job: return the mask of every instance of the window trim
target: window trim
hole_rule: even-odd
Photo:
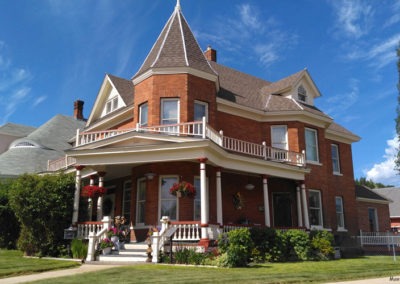
[[[288,129],[287,125],[272,125],[271,128],[271,146],[275,148],[286,150],[290,149],[289,148],[288,141]],[[285,130],[285,148],[278,147],[274,146],[274,140],[273,129],[277,129],[280,128],[284,128]],[[281,144],[283,143],[278,143]]]
[[[373,210],[374,214],[375,227],[373,231],[374,232],[379,232],[379,227],[378,212],[377,208],[373,207],[368,207],[368,220],[369,222],[370,220],[369,216],[370,210]],[[371,224],[368,222],[369,226]]]
[[[180,99],[178,98],[161,98],[160,116],[160,124],[163,125],[167,124],[165,125],[171,124],[169,123],[163,123],[164,120],[171,120],[171,118],[165,119],[163,118],[164,108],[164,102],[169,101],[176,101],[177,103],[177,112],[176,123],[171,123],[173,124],[179,124],[180,122]]]
[[[205,113],[206,121],[207,123],[209,119],[209,115],[208,106],[209,106],[208,102],[201,101],[197,100],[194,100],[193,111],[193,118],[194,118],[193,120],[195,121],[195,106],[196,104],[205,106]]]
[[[117,109],[118,109],[119,101],[119,99],[117,95],[107,100],[105,110],[105,114],[107,114],[111,113]]]
[[[319,209],[319,216],[321,223],[322,224],[315,225],[311,224],[311,219],[309,220],[311,228],[313,228],[322,229],[324,225],[323,214],[323,210],[322,205],[323,207],[322,200],[322,195],[320,190],[309,189],[309,195],[308,199],[309,199],[310,199],[310,193],[318,193],[319,204],[320,206],[319,208],[315,207],[311,207],[309,200],[308,201],[309,205],[309,211],[311,211],[311,209]],[[311,213],[309,213],[309,218],[311,218]]]
[[[312,128],[307,128],[306,126],[304,134],[305,139],[306,157],[306,161],[309,163],[319,164],[320,163],[319,154],[318,132],[317,130]],[[307,137],[306,132],[308,131],[313,132],[315,141],[315,142],[316,160],[309,160],[307,157],[307,152],[309,152],[307,149]]]
[[[298,100],[302,102],[307,103],[307,90],[303,87],[305,86],[301,85],[297,88],[297,96]]]
[[[125,214],[126,210],[125,206],[127,202],[126,197],[126,192],[129,191],[130,191],[129,209],[129,220],[131,220],[131,216],[132,212],[131,208],[132,190],[132,181],[130,180],[125,180],[123,184],[123,190],[122,207],[122,217],[123,215],[126,219]],[[127,188],[127,184],[131,183],[129,184],[131,184],[129,188]]]
[[[171,216],[167,216],[169,217],[171,221],[179,221],[179,202],[178,197],[174,197],[171,194],[171,198],[167,199],[163,199],[161,198],[162,180],[164,178],[176,178],[176,182],[179,182],[179,176],[177,175],[162,175],[159,177],[158,198],[158,215],[160,218],[158,219],[161,219],[161,206],[162,200],[172,200],[175,198],[176,202],[176,219],[172,219]]]
[[[145,102],[140,105],[139,106],[139,125],[144,127],[148,126],[148,102]],[[146,107],[147,109],[147,113],[146,122],[144,123],[142,123],[142,111],[143,107]]]
[[[339,145],[335,144],[331,144],[331,152],[332,168],[333,174],[338,175],[340,175],[341,174],[340,159]],[[338,169],[335,169],[335,165],[334,161],[337,161],[337,165]],[[336,157],[334,157],[333,153],[333,149],[335,148]]]
[[[338,231],[344,231],[346,226],[345,227],[345,223],[344,206],[343,197],[339,196],[335,196],[335,209],[336,213],[337,225]],[[340,200],[341,210],[339,213],[337,210],[337,200]],[[338,214],[340,214],[340,220],[339,222]],[[340,223],[342,223],[342,226],[340,226]]]
[[[138,218],[139,216],[139,202],[144,202],[146,205],[146,198],[143,200],[139,200],[139,191],[140,183],[144,181],[145,181],[146,186],[145,190],[147,191],[146,177],[141,177],[143,178],[138,178],[137,181],[136,199],[136,213],[135,220],[136,226],[144,226],[145,224],[145,220],[143,223],[139,222]],[[145,218],[147,216],[144,216],[144,220]]]

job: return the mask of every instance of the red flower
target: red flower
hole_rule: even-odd
[[[183,181],[179,183],[174,183],[172,187],[170,189],[170,194],[174,195],[175,196],[180,195],[184,197],[186,196],[193,197],[196,195],[196,191],[195,187],[191,184],[185,181]]]
[[[104,187],[102,187],[94,185],[87,185],[83,187],[81,192],[81,196],[91,198],[102,196],[106,193],[107,189]]]

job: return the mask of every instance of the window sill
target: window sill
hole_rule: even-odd
[[[337,227],[337,232],[348,232],[348,230],[343,227],[339,227],[338,229]]]
[[[307,160],[306,163],[306,164],[310,164],[320,166],[324,165],[321,163],[320,162]]]
[[[338,176],[343,176],[343,174],[339,172],[333,172],[333,175]]]

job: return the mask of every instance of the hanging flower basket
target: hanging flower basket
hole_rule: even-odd
[[[83,197],[93,198],[97,197],[102,196],[106,193],[107,189],[104,187],[102,187],[94,185],[87,185],[82,188],[81,195]]]
[[[185,181],[181,181],[183,182],[173,184],[173,185],[170,189],[170,194],[171,194],[178,197],[194,197],[196,194],[196,190],[194,186],[192,184]]]

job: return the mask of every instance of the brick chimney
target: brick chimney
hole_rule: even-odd
[[[206,51],[204,53],[205,56],[208,61],[218,62],[217,61],[217,52],[216,50],[211,48],[211,46],[208,46]]]
[[[84,120],[83,113],[83,109],[84,101],[78,100],[77,99],[74,103],[74,118],[80,120]]]

